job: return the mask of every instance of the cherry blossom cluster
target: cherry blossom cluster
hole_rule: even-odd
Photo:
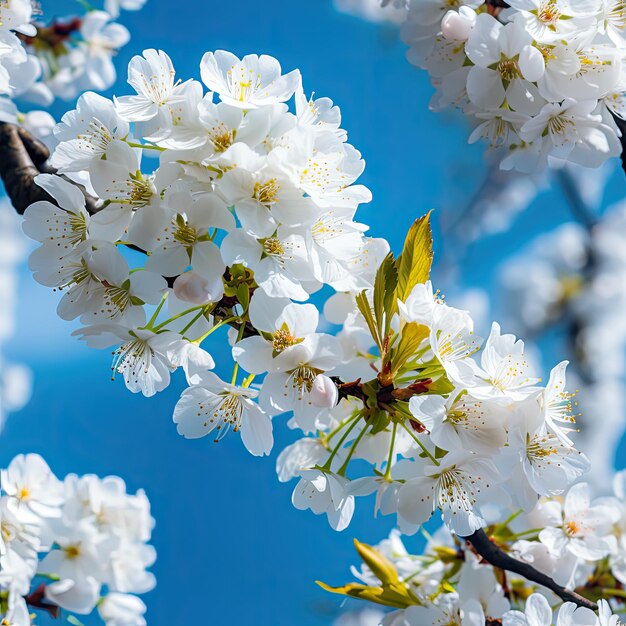
[[[349,395],[328,413],[316,415],[316,437],[306,436],[281,453],[278,465],[279,480],[300,479],[293,493],[293,505],[326,514],[332,526],[340,530],[347,526],[353,514],[355,497],[376,493],[376,510],[385,514],[396,513],[402,532],[414,533],[438,508],[446,525],[460,536],[468,536],[486,524],[483,507],[506,507],[511,501],[525,510],[533,509],[538,497],[558,494],[588,470],[588,459],[574,447],[569,435],[574,420],[572,395],[566,392],[566,361],[553,368],[546,386],[542,387],[525,359],[523,341],[502,332],[496,322],[478,355],[482,340],[474,334],[472,320],[467,312],[450,307],[438,298],[429,283],[416,285],[404,301],[398,301],[398,316],[391,321],[391,333],[373,350],[366,339],[367,315],[351,314],[338,339],[345,344],[360,342],[349,359],[346,380],[366,380],[372,365],[380,374],[357,391],[349,384],[339,385],[339,395]],[[357,459],[371,463],[371,470],[350,475],[350,462]],[[311,422],[304,423],[296,408],[294,421],[305,432],[314,430]]]
[[[148,544],[154,522],[150,515],[150,505],[143,491],[128,495],[124,482],[119,477],[111,476],[101,479],[93,475],[69,475],[61,482],[38,454],[16,456],[5,470],[1,470],[0,515],[0,615],[3,624],[14,626],[31,626],[30,609],[44,610],[57,617],[61,609],[80,615],[87,615],[96,610],[106,626],[145,626],[145,605],[137,595],[151,590],[155,584],[154,576],[146,569],[154,563],[156,555],[153,547]],[[71,623],[80,624],[79,620],[72,617]]]
[[[112,59],[119,49],[128,43],[131,34],[124,26],[114,21],[120,15],[120,9],[135,10],[142,8],[146,0],[104,0],[103,10],[89,8],[84,15],[45,23],[41,20],[43,13],[39,3],[28,0],[1,0],[0,5],[0,121],[23,124],[26,128],[41,139],[47,140],[54,122],[46,110],[35,110],[25,113],[18,108],[14,100],[45,108],[57,97],[71,101],[81,92],[91,89],[101,91],[110,88],[116,80],[116,72]],[[52,2],[46,2],[44,7],[53,9]]]
[[[468,141],[485,140],[491,148],[503,149],[500,167],[531,173],[543,170],[547,163],[569,161],[593,168],[621,152],[620,133],[613,117],[623,117],[625,87],[622,65],[626,43],[624,36],[626,13],[621,3],[608,0],[512,0],[508,2],[485,2],[472,0],[451,4],[445,1],[406,0],[397,4],[405,7],[406,18],[401,27],[401,37],[410,47],[407,56],[411,63],[428,71],[435,90],[430,107],[436,111],[451,106],[461,109],[475,126]]]
[[[599,487],[607,484],[613,471],[616,450],[626,426],[624,411],[624,376],[626,372],[626,326],[619,312],[626,302],[626,261],[623,250],[626,237],[626,213],[623,203],[612,207],[589,229],[574,223],[563,224],[553,231],[542,235],[504,264],[500,277],[503,299],[507,303],[505,314],[511,325],[518,332],[539,337],[556,326],[566,333],[572,343],[571,354],[576,356],[576,383],[582,414],[580,424],[582,431],[581,446],[592,462],[590,479]]]
[[[543,387],[525,359],[523,342],[494,326],[482,349],[469,314],[445,304],[428,280],[433,257],[429,216],[414,221],[400,256],[394,259],[385,240],[365,237],[366,227],[352,220],[360,203],[370,200],[368,189],[354,183],[365,165],[340,126],[340,113],[329,99],[306,99],[297,70],[284,74],[275,58],[252,55],[240,59],[224,51],[205,54],[200,68],[207,95],[198,81],[178,82],[168,55],[149,49],[129,63],[129,82],[138,93],[109,100],[87,92],[54,131],[60,141],[51,161],[58,171],[79,179],[99,198],[98,210],[89,215],[80,188],[58,176],[40,175],[35,181],[57,201],[33,203],[25,213],[24,231],[42,244],[29,259],[37,281],[64,292],[57,311],[64,320],[79,319],[84,326],[75,333],[95,348],[114,348],[113,374],[121,374],[129,390],[151,396],[167,387],[173,371],[182,367],[188,384],[173,412],[179,434],[191,439],[211,434],[218,441],[230,430],[239,431],[245,447],[254,455],[269,454],[273,444],[272,417],[289,413],[289,426],[306,435],[279,455],[279,480],[299,479],[292,498],[295,507],[325,514],[338,531],[350,524],[355,497],[377,493],[376,510],[398,514],[400,527],[413,532],[438,509],[453,532],[466,537],[485,524],[482,507],[515,503],[528,511],[540,496],[559,494],[588,469],[588,462],[569,439],[574,418],[565,380],[566,361],[556,366]],[[229,383],[213,373],[214,359],[200,344],[225,325],[235,366]],[[325,302],[325,320],[341,327],[337,335],[321,332],[319,308],[305,300],[324,285],[337,292]],[[157,169],[145,174],[147,155],[157,156]],[[294,112],[285,104],[294,98]]]
[[[51,159],[58,171],[82,178],[102,203],[95,215],[87,214],[84,197],[75,185],[58,176],[42,175],[36,180],[59,204],[43,202],[30,206],[25,215],[24,231],[43,244],[29,259],[37,281],[64,292],[58,311],[63,319],[79,319],[86,326],[77,333],[94,347],[116,346],[113,372],[121,374],[130,390],[149,396],[168,387],[172,370],[183,367],[189,386],[173,415],[183,436],[200,437],[213,431],[219,440],[232,426],[253,454],[268,454],[272,446],[271,417],[257,403],[258,390],[250,386],[254,375],[272,369],[264,388],[290,380],[301,361],[310,365],[294,378],[309,389],[313,368],[330,369],[337,359],[337,340],[317,331],[319,314],[312,304],[296,304],[326,284],[340,291],[366,288],[379,260],[389,251],[386,242],[364,237],[365,226],[352,221],[358,205],[371,198],[367,188],[353,183],[363,170],[363,162],[340,126],[340,111],[326,98],[308,100],[303,94],[299,71],[284,73],[272,57],[251,55],[240,60],[227,52],[206,53],[201,64],[201,77],[209,92],[196,80],[179,81],[166,53],[149,49],[129,63],[129,82],[138,93],[111,101],[89,92],[80,97],[77,110],[67,113],[54,132],[60,142]],[[230,384],[213,375],[214,359],[200,345],[211,333],[228,324],[233,326],[234,357],[250,374],[239,378],[237,364]],[[125,256],[120,250],[130,247],[143,253]],[[141,166],[154,167],[158,169],[144,174]],[[294,111],[285,103],[293,99]]]
[[[442,526],[432,537],[426,533],[427,542],[422,552],[414,555],[408,551],[399,532],[395,530],[375,548],[356,542],[357,550],[364,563],[359,569],[353,567],[352,572],[360,581],[340,587],[330,587],[320,582],[326,590],[396,609],[378,617],[376,624],[387,626],[423,626],[427,624],[502,624],[506,626],[570,626],[584,624],[591,626],[616,626],[619,622],[613,611],[622,613],[626,600],[622,586],[626,580],[626,545],[623,538],[626,525],[626,472],[619,472],[614,479],[614,496],[593,499],[592,491],[586,483],[577,483],[562,497],[542,498],[529,515],[516,510],[503,522],[491,524],[486,530],[491,540],[507,553],[530,564],[565,587],[599,604],[598,613],[570,602],[564,602],[549,590],[528,580],[523,576],[501,570],[480,558],[469,543],[465,543]]]

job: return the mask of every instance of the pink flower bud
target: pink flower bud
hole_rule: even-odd
[[[337,404],[338,396],[338,391],[336,385],[329,377],[322,374],[320,374],[314,379],[310,393],[310,398],[313,405],[322,408],[332,408]]]
[[[467,7],[461,7],[458,12],[453,10],[448,11],[444,16],[441,23],[441,30],[444,37],[451,41],[467,41],[467,40],[476,20],[476,13]]]
[[[176,297],[184,301],[199,305],[215,302],[223,296],[223,281],[219,280],[210,281],[192,271],[190,271],[181,275],[175,280],[173,288]]]

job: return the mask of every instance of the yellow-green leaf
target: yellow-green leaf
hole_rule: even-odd
[[[359,555],[363,561],[372,571],[377,578],[385,585],[394,584],[398,584],[399,580],[397,571],[392,562],[388,559],[379,551],[367,544],[362,543],[354,538],[354,544]]]
[[[368,586],[357,583],[349,583],[340,587],[332,587],[320,581],[315,581],[321,588],[328,592],[355,598],[394,608],[402,609],[420,603],[411,593],[406,586],[402,584],[383,587]]]
[[[424,325],[419,324],[415,322],[411,322],[402,327],[400,338],[392,356],[392,369],[393,375],[397,374],[404,365],[415,355],[423,341],[429,334],[429,329]]]
[[[398,272],[397,297],[404,302],[416,285],[427,281],[430,275],[433,257],[433,242],[429,213],[414,222],[407,235],[402,253],[397,262]]]
[[[397,309],[397,300],[395,296],[398,278],[398,273],[395,261],[391,252],[385,258],[377,271],[375,279],[373,300],[375,317],[377,326],[381,339],[386,336],[391,325],[391,321],[394,314]]]
[[[356,303],[359,310],[363,316],[374,341],[381,350],[381,341],[373,314],[367,296],[367,292],[364,290],[356,296]]]

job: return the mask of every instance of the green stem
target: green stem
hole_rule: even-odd
[[[532,529],[524,531],[523,531],[512,536],[516,539],[529,535],[537,535],[541,532],[542,528],[534,528],[536,529]]]
[[[320,438],[327,443],[349,422],[355,417],[356,413],[354,413],[345,419],[336,426],[328,435],[322,436]]]
[[[397,422],[394,422],[393,425],[392,434],[388,457],[387,462],[387,466],[385,471],[384,478],[386,481],[390,481],[392,461],[395,446],[395,442],[397,429]]]
[[[524,512],[523,511],[522,509],[519,510],[511,514],[502,524],[503,526],[507,526],[513,521],[520,515]]]
[[[344,476],[350,461],[358,446],[361,440],[369,429],[369,425],[370,424],[366,423],[363,429],[358,435],[352,444],[346,459],[342,465],[339,469],[337,473],[342,476]]]
[[[244,388],[248,388],[251,384],[256,376],[255,374],[251,374],[243,381],[242,386]]]
[[[424,445],[415,435],[411,430],[404,422],[401,422],[402,427],[405,429],[414,440],[421,448],[422,450],[428,457],[436,466],[440,466],[439,462],[427,449]]]
[[[239,369],[239,363],[235,360],[231,382],[233,386],[236,384],[237,377]],[[240,326],[235,344],[241,341],[245,329],[245,325],[243,322]]]
[[[163,306],[164,305],[168,295],[167,291],[163,296],[160,302],[145,328],[146,328],[150,329],[156,320]]]
[[[425,559],[422,565],[422,567],[406,577],[402,579],[402,583],[409,584],[412,579],[418,575],[423,572],[424,568],[425,568],[438,561],[435,559],[429,558],[431,559]]]
[[[134,142],[126,141],[127,145],[128,145],[133,148],[147,149],[151,150],[155,150],[160,152],[164,152],[166,150],[165,149],[155,145],[147,144],[136,143]]]
[[[231,385],[235,386],[237,378],[239,368],[239,364],[236,360],[233,369],[233,373],[231,379]]]
[[[233,321],[239,318],[235,316],[221,321],[216,324],[203,335],[195,340],[193,341],[198,345],[202,343],[206,338],[216,330],[221,327],[228,324]]]
[[[205,305],[199,305],[194,307],[193,307],[182,312],[166,320],[157,326],[152,329],[155,333],[172,322],[191,313],[200,309],[204,309]]]
[[[184,336],[187,331],[203,316],[204,312],[204,310],[200,310],[192,319],[180,332],[180,334]]]
[[[361,416],[361,412],[357,412],[353,418],[352,424],[348,427],[331,453],[323,468],[329,471],[331,466],[332,461],[345,441],[352,430],[353,430]]]

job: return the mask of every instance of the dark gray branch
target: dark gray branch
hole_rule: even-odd
[[[522,576],[528,580],[539,584],[551,590],[565,602],[572,602],[579,606],[597,610],[597,605],[574,591],[568,590],[556,583],[553,579],[539,571],[529,564],[514,558],[499,548],[495,543],[490,540],[483,530],[478,530],[470,536],[462,539],[468,542],[485,561],[496,567]]]
[[[613,118],[617,126],[621,133],[620,141],[622,146],[621,161],[623,169],[626,174],[626,120],[623,119],[613,114]]]
[[[49,152],[46,146],[31,135],[25,129],[13,124],[5,123],[0,123],[0,177],[13,206],[19,214],[23,214],[27,207],[31,204],[38,201],[47,201],[55,203],[54,199],[34,182],[35,177],[42,173],[58,173],[48,163]],[[85,196],[87,211],[91,214],[97,212],[98,208],[97,200],[88,193],[83,186],[73,183],[80,189]]]

